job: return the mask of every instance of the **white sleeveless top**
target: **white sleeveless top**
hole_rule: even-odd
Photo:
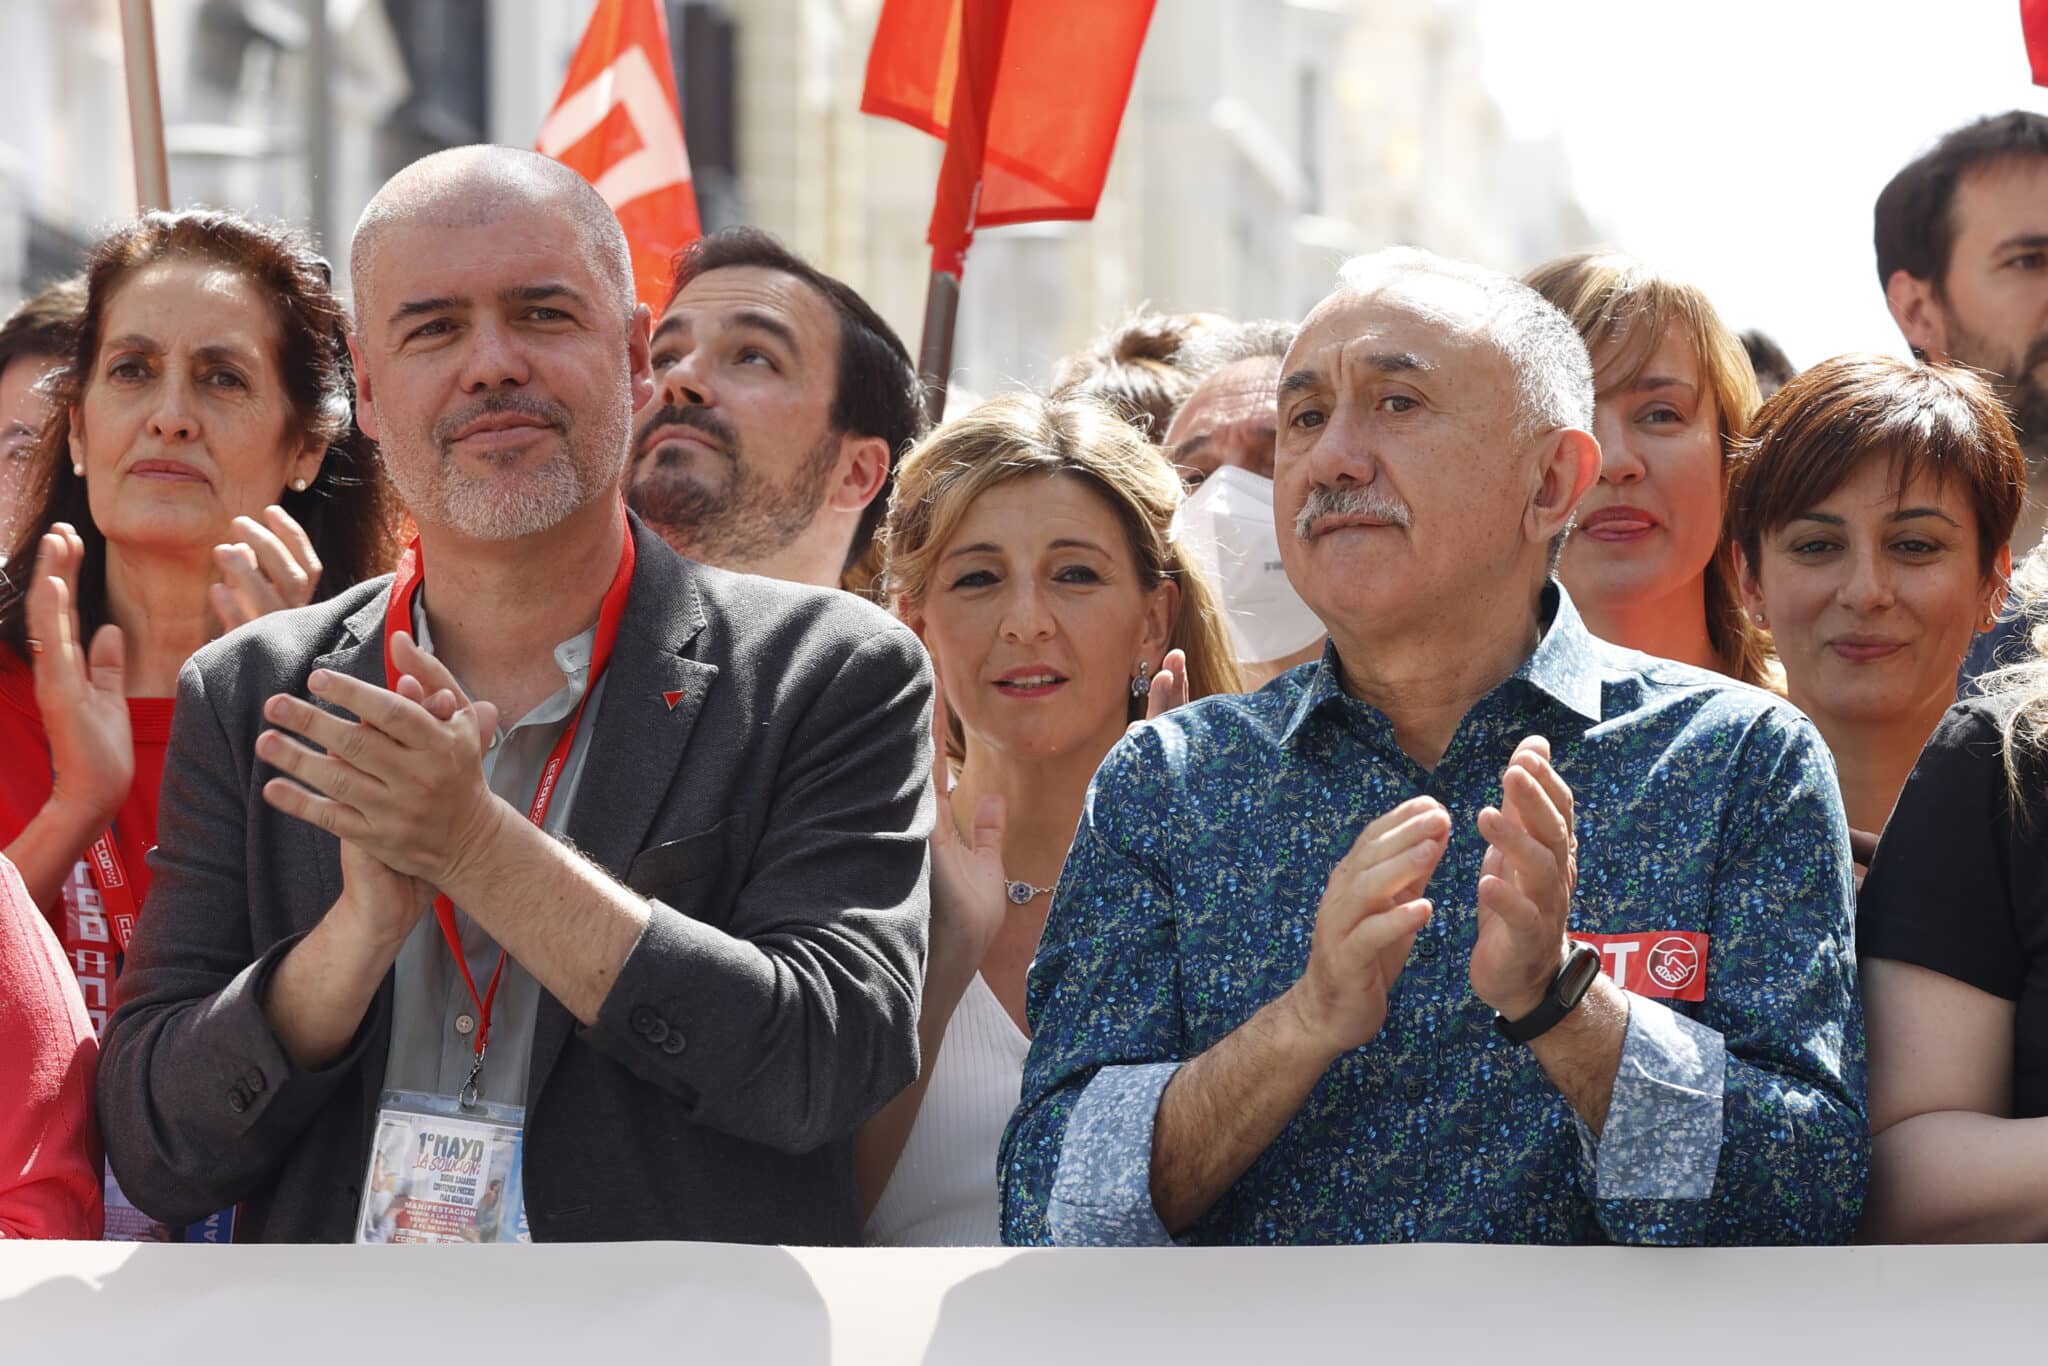
[[[997,1181],[998,1148],[1005,1128],[1020,1099],[1022,1071],[1030,1043],[978,972],[947,1024],[924,1098],[903,1152],[864,1232],[867,1244],[879,1246],[992,1246],[1000,1244]]]

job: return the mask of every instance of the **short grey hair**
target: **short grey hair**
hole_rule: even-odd
[[[368,283],[389,225],[421,219],[462,227],[491,222],[511,209],[543,204],[577,224],[591,263],[621,317],[631,318],[635,305],[633,267],[629,245],[613,209],[584,177],[558,161],[528,150],[488,144],[450,148],[415,160],[395,174],[375,195],[357,223],[351,242],[351,280],[359,325],[364,325]]]
[[[1395,247],[1351,258],[1338,271],[1339,290],[1364,293],[1388,278],[1408,274],[1426,274],[1461,282],[1480,297],[1471,319],[1445,313],[1446,324],[1463,328],[1470,321],[1507,361],[1516,376],[1518,395],[1516,434],[1520,440],[1559,427],[1592,430],[1595,408],[1594,372],[1584,340],[1568,318],[1536,290],[1506,274],[1411,247]]]
[[[1295,324],[1270,319],[1233,323],[1196,336],[1181,347],[1172,358],[1172,363],[1199,384],[1228,366],[1251,360],[1271,360],[1276,366],[1283,362],[1299,330]]]

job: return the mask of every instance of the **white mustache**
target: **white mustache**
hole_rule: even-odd
[[[1294,529],[1298,539],[1307,542],[1315,539],[1314,524],[1327,516],[1361,517],[1405,528],[1412,524],[1412,512],[1403,501],[1372,486],[1356,486],[1340,489],[1317,485],[1310,492],[1295,520]]]

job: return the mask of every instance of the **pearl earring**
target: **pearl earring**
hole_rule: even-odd
[[[75,477],[83,478],[85,474],[85,469],[82,463],[74,461],[72,465],[72,472]]]
[[[1762,611],[1752,612],[1752,618],[1755,624],[1762,628],[1768,628],[1768,621],[1766,616]]]
[[[291,487],[296,491],[303,492],[308,486],[308,481],[303,477],[299,477],[291,480]]]
[[[1137,699],[1148,696],[1151,676],[1149,661],[1140,660],[1134,675],[1131,687],[1132,696]]]

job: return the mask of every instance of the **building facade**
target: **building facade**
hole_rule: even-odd
[[[1469,0],[1159,0],[1097,217],[1092,222],[1025,225],[982,233],[969,256],[961,303],[953,382],[967,394],[1047,381],[1057,360],[1137,307],[1296,318],[1323,293],[1345,254],[1404,241],[1513,270],[1592,238],[1558,147],[1513,145],[1479,78],[1479,31]],[[390,171],[431,149],[480,139],[532,146],[594,0],[155,0],[171,174],[177,202],[225,204],[306,224],[337,262],[354,216]],[[941,150],[931,137],[858,111],[868,46],[881,0],[665,0],[701,213],[707,226],[755,222],[863,291],[916,348],[928,276],[925,232]],[[11,0],[0,9],[0,50],[49,54],[14,66],[21,79],[0,95],[0,299],[11,299],[71,267],[97,227],[134,211],[117,0]]]

